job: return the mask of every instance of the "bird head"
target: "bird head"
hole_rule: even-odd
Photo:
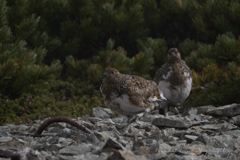
[[[168,55],[167,56],[169,61],[176,61],[181,60],[181,58],[180,51],[179,53],[177,48],[171,48],[170,50],[169,48]]]
[[[120,74],[120,73],[117,69],[113,68],[106,68],[103,74],[103,75],[105,78],[106,79],[112,81],[117,79]]]

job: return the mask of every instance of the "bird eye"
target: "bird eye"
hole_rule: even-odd
[[[116,73],[114,72],[114,71],[110,73],[112,74]]]

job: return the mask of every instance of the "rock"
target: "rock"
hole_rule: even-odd
[[[172,149],[173,148],[169,145],[165,143],[163,143],[159,145],[159,150],[163,151],[167,153],[171,151]]]
[[[217,108],[211,105],[209,105],[207,106],[196,107],[197,111],[197,114],[205,114],[209,111],[214,109]]]
[[[128,151],[124,151],[120,150],[116,152],[115,151],[113,155],[109,157],[109,160],[148,160],[144,157],[146,156],[139,156],[135,155],[132,153]]]
[[[125,120],[121,117],[115,117],[117,118],[113,118],[112,121],[116,123],[121,123]]]
[[[69,146],[64,148],[59,151],[59,154],[66,155],[77,155],[84,154],[90,151],[91,150],[89,146],[86,144],[84,143],[78,146]]]
[[[96,124],[95,123],[102,121],[102,119],[97,117],[89,117],[89,119],[92,123]]]
[[[90,116],[104,119],[107,118],[111,118],[112,117],[112,113],[110,109],[98,107],[97,108],[93,108],[90,113]]]
[[[98,160],[99,158],[99,156],[91,153],[87,153],[85,156],[86,159],[89,160]]]
[[[153,120],[161,117],[163,118],[165,116],[161,115],[151,115],[147,114],[146,116],[140,118],[140,120],[144,122],[148,122],[152,123]]]
[[[231,118],[233,119],[235,125],[240,126],[240,115],[236,116]]]
[[[5,149],[0,148],[0,157],[10,157],[12,155],[13,151],[12,151]]]
[[[132,125],[135,127],[139,129],[143,129],[147,131],[150,131],[151,129],[151,123],[150,122],[136,121],[136,123]]]
[[[0,130],[0,137],[5,137],[9,135],[8,133],[2,130]]]
[[[240,104],[234,104],[236,103],[228,105],[227,105],[219,107],[216,108],[208,111],[207,112],[208,115],[219,116],[223,116],[232,117],[238,115],[240,115]]]
[[[208,151],[208,149],[203,143],[196,141],[195,142],[184,147],[183,146],[183,150],[190,151],[193,153],[197,155],[201,155],[203,153],[207,153]]]
[[[201,126],[199,127],[206,130],[214,130],[223,131],[228,130],[237,129],[237,126],[231,124],[225,123],[221,124],[209,124]]]
[[[189,135],[185,135],[185,137],[187,141],[187,143],[190,143],[194,141],[199,137],[197,136]]]
[[[173,153],[170,153],[170,154],[166,156],[165,160],[183,160],[185,159],[181,156]]]
[[[209,147],[207,151],[208,155],[213,156],[217,155],[221,157],[219,158],[228,158],[230,154],[232,151],[232,149],[220,148]]]
[[[11,156],[12,159],[17,158],[25,160],[25,159],[28,160],[28,159],[31,160],[29,159],[34,160],[45,160],[45,157],[42,155],[41,154],[39,151],[36,151],[28,147],[24,148],[23,150],[16,152],[14,152]]]
[[[9,137],[0,137],[0,143],[5,143],[10,141],[14,138],[7,136]]]
[[[108,119],[98,122],[97,121],[97,125],[102,124],[104,124],[108,126],[115,125],[115,124],[112,120],[108,118]]]
[[[126,159],[147,159],[151,160],[160,159],[178,159],[189,160],[194,159],[198,160],[203,159],[209,159],[213,160],[224,159],[239,159],[240,155],[240,128],[232,124],[238,125],[239,117],[238,115],[230,117],[226,115],[210,116],[201,113],[210,112],[210,108],[215,111],[219,108],[204,107],[185,109],[184,116],[174,115],[167,117],[158,114],[152,115],[149,113],[145,115],[138,120],[130,124],[128,129],[129,135],[122,135],[127,124],[127,118],[124,116],[111,119],[111,110],[100,107],[93,109],[96,116],[90,117],[89,115],[79,118],[70,118],[73,120],[85,126],[93,131],[93,134],[89,134],[69,124],[61,122],[52,124],[44,130],[43,135],[39,137],[30,136],[36,131],[43,121],[37,120],[28,124],[17,125],[13,124],[7,124],[0,127],[0,157],[9,157],[13,152],[18,153],[22,153],[30,159],[59,160],[89,160]],[[97,117],[99,113],[106,115],[105,118]],[[28,147],[28,149],[23,148]]]
[[[122,150],[126,150],[120,143],[116,141],[109,137],[109,138],[106,142],[102,149],[106,149],[111,147],[112,148]]]
[[[186,129],[190,127],[190,123],[186,121],[184,121],[180,119],[179,120],[177,119],[173,119],[162,117],[158,117],[160,118],[157,118],[152,121],[152,125],[154,125],[160,127],[170,127],[175,128]]]
[[[87,160],[84,155],[72,156],[61,155],[57,155],[57,158],[60,160]]]
[[[160,150],[156,153],[150,154],[144,156],[149,160],[153,160],[157,159],[158,160],[165,159],[165,157],[167,157],[167,156],[166,152]]]
[[[150,147],[140,147],[140,149],[138,151],[138,155],[141,155],[150,154]]]

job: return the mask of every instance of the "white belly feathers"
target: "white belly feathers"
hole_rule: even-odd
[[[163,94],[166,98],[171,100],[177,103],[182,103],[189,95],[191,90],[192,82],[192,78],[188,78],[188,79],[185,83],[186,88],[182,88],[177,86],[173,87],[176,89],[170,89],[170,83],[165,81],[160,81],[158,84],[159,88],[162,90]]]

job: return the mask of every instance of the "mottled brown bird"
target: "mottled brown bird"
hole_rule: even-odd
[[[157,70],[156,75],[155,73],[154,81],[156,82],[166,98],[172,101],[172,102],[180,104],[184,102],[187,97],[189,96],[192,86],[192,73],[190,69],[182,59],[180,53],[177,48],[170,48],[167,55],[168,59],[167,63],[161,66],[161,68]],[[165,102],[165,105],[162,105],[161,108],[168,108],[167,104]]]
[[[141,117],[145,112],[149,112],[151,110],[155,108],[153,107],[159,106],[161,102],[163,102],[174,104],[170,102],[163,96],[162,92],[154,81],[149,80],[133,75],[121,74],[117,69],[113,68],[107,68],[104,72],[104,78],[100,88],[102,94],[104,99],[105,104],[109,107],[113,108],[115,110],[120,114],[129,116],[139,114]]]

